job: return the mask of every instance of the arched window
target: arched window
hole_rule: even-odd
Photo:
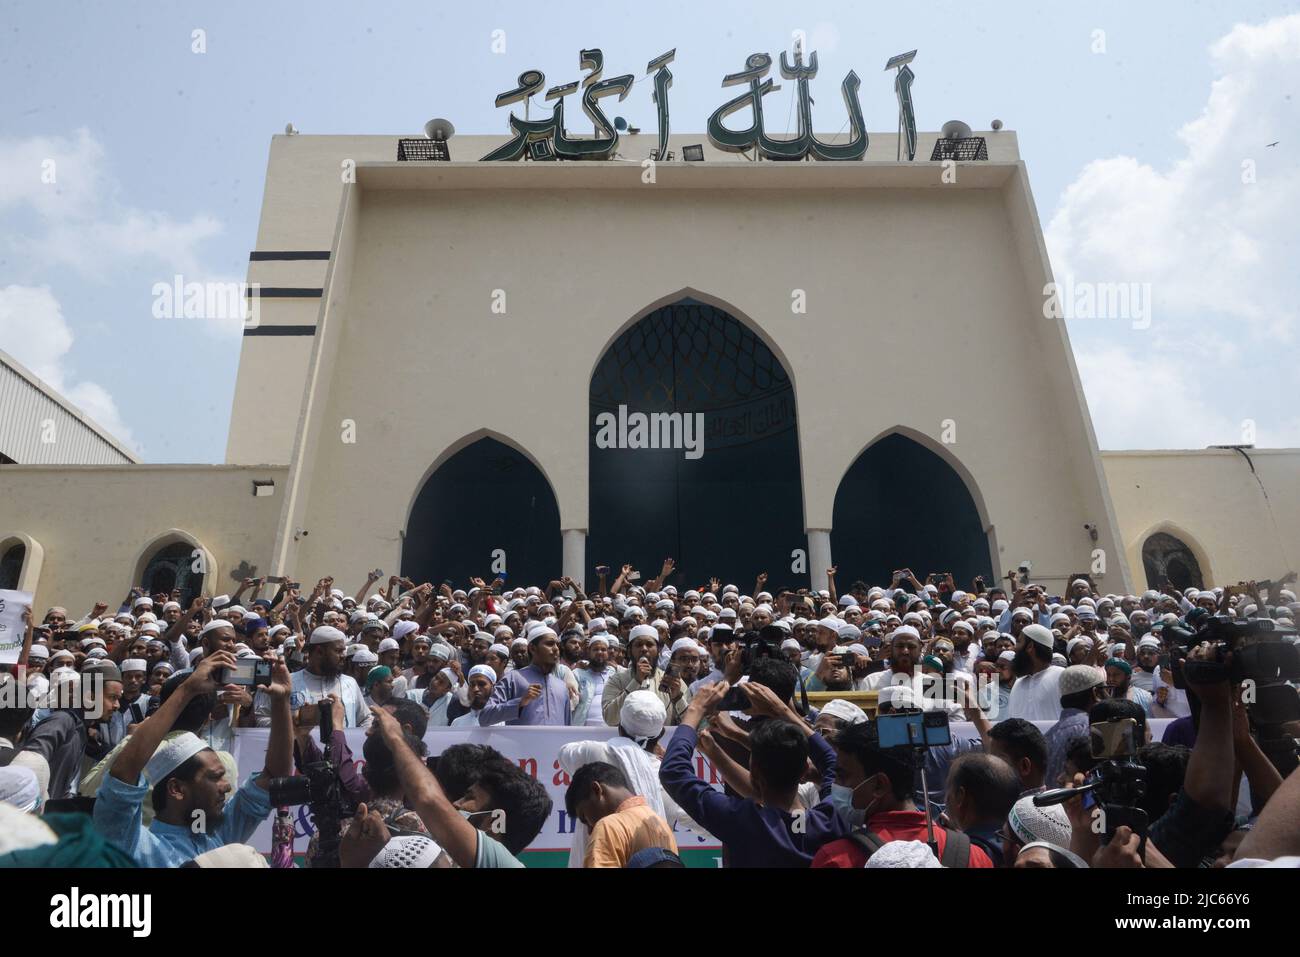
[[[27,552],[26,545],[20,542],[11,545],[5,549],[0,557],[0,589],[9,590],[18,590],[22,571]]]
[[[204,576],[202,562],[196,561],[194,546],[187,542],[174,542],[155,551],[146,564],[140,583],[150,595],[161,593],[170,594],[175,588],[181,591],[180,603],[185,607],[202,592]]]
[[[1198,561],[1189,546],[1179,538],[1164,532],[1157,532],[1148,537],[1142,547],[1142,558],[1149,588],[1156,588],[1167,580],[1173,587],[1182,590],[1191,587],[1204,588],[1202,572]]]

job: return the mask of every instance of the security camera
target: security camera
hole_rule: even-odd
[[[1095,531],[1095,525],[1091,523],[1084,523],[1084,529],[1090,531]]]

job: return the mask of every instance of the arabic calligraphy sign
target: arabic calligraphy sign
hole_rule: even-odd
[[[869,142],[859,99],[860,78],[851,69],[841,82],[841,94],[848,117],[849,134],[846,141],[831,144],[813,134],[811,82],[819,71],[816,51],[811,53],[806,64],[800,44],[795,45],[792,64],[785,51],[780,52],[780,76],[796,82],[797,126],[793,136],[771,136],[765,128],[762,97],[781,88],[766,76],[773,63],[769,53],[750,54],[742,71],[724,76],[722,86],[746,85],[746,91],[718,107],[707,120],[707,136],[717,149],[739,153],[753,150],[763,159],[782,161],[816,160],[823,161],[862,160]],[[556,102],[549,117],[535,121],[510,114],[511,140],[482,158],[485,162],[521,160],[534,144],[544,143],[557,160],[606,160],[616,155],[620,131],[608,121],[598,102],[601,98],[617,94],[619,103],[626,98],[634,82],[631,73],[602,81],[603,53],[598,48],[580,51],[579,66],[589,72],[582,80],[548,88],[544,99]],[[650,61],[645,72],[653,77],[653,93],[658,125],[657,158],[666,158],[669,134],[668,92],[673,80],[667,65],[675,59],[675,49]],[[916,155],[916,128],[911,93],[913,74],[905,65],[896,77],[895,88],[909,161]],[[595,127],[593,137],[570,137],[564,122],[564,99],[582,86],[582,108]],[[519,75],[516,87],[497,96],[496,107],[527,101],[546,84],[543,72],[531,69]],[[723,120],[747,106],[750,112],[750,124],[741,130],[728,127]]]

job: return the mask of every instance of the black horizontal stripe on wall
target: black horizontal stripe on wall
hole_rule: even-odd
[[[273,287],[263,286],[254,288],[250,286],[246,290],[246,298],[320,298],[323,294],[323,287]]]
[[[261,325],[245,328],[243,332],[243,336],[314,336],[317,328],[313,325]]]
[[[290,251],[256,250],[250,252],[249,261],[293,261],[326,260],[330,259],[330,250]]]

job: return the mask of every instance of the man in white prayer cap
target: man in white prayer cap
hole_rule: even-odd
[[[668,712],[668,725],[677,724],[689,703],[691,695],[689,688],[679,677],[655,667],[659,654],[657,629],[649,625],[636,625],[629,631],[627,668],[612,677],[603,687],[602,712],[606,724],[615,725],[626,695],[638,690],[647,690],[657,694]]]
[[[659,696],[648,690],[630,692],[624,699],[618,714],[618,735],[605,740],[575,741],[561,746],[557,759],[561,768],[571,776],[582,766],[595,762],[610,763],[623,771],[634,793],[644,798],[648,807],[667,821],[670,827],[675,824],[704,833],[663,790],[659,780],[660,761],[653,750],[663,734],[668,712]],[[575,830],[569,866],[582,868],[588,835],[586,826],[575,819]]]
[[[367,727],[371,719],[370,709],[365,705],[362,689],[355,679],[343,672],[342,663],[347,642],[344,633],[335,627],[323,625],[313,630],[308,641],[306,666],[292,674],[293,695],[291,703],[295,712],[305,704],[315,703],[330,695],[341,698],[344,708],[344,728]],[[256,725],[269,726],[269,700],[260,688],[255,706]]]
[[[529,631],[527,639],[530,661],[526,665],[507,672],[496,683],[491,696],[480,717],[480,725],[504,723],[510,725],[567,725],[572,723],[572,705],[567,684],[555,674],[560,656],[560,641],[553,629],[537,622]]]
[[[1048,628],[1040,624],[1033,623],[1024,625],[1019,634],[1013,665],[1017,678],[1010,695],[1008,717],[1037,721],[1057,721],[1061,713],[1059,682],[1064,668],[1052,663],[1054,636]]]
[[[154,714],[141,723],[123,746],[97,793],[93,817],[95,829],[143,867],[176,867],[203,853],[231,843],[248,843],[254,831],[272,812],[268,787],[272,778],[293,774],[293,742],[290,675],[282,662],[274,666],[271,684],[264,689],[271,701],[271,730],[262,772],[230,794],[234,785],[215,752],[193,733],[166,736],[189,702],[217,689],[217,669],[234,666],[234,657],[223,651],[209,655]],[[141,822],[141,806],[151,793],[156,817],[147,829]]]
[[[451,721],[450,727],[478,727],[480,714],[491,694],[497,680],[496,671],[489,665],[481,664],[472,666],[466,678],[469,711]]]
[[[574,673],[580,689],[580,696],[574,712],[573,724],[580,725],[606,726],[603,715],[602,704],[605,684],[621,670],[609,661],[609,636],[603,632],[592,634],[588,642],[586,654],[587,664],[576,669]]]
[[[123,690],[118,708],[107,723],[102,726],[105,745],[109,748],[116,747],[147,714],[150,698],[143,692],[148,674],[148,664],[144,658],[135,659],[129,658],[123,661],[119,668],[122,679]]]

